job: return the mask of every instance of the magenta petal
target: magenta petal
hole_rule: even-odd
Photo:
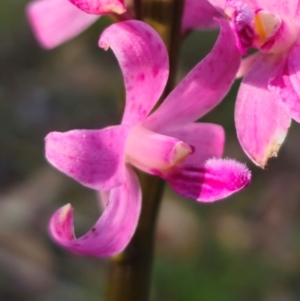
[[[300,41],[298,41],[290,50],[287,61],[287,69],[284,70],[282,81],[285,88],[283,92],[281,92],[285,94],[280,98],[283,98],[285,104],[288,108],[292,118],[299,122],[300,122],[300,109],[299,105],[300,99],[300,62],[299,58],[300,50]]]
[[[156,131],[170,126],[187,123],[191,122],[199,118],[209,111],[219,103],[228,92],[233,82],[240,63],[240,55],[235,43],[235,38],[229,24],[224,20],[220,20],[221,30],[219,37],[213,49],[177,86],[169,95],[160,107],[146,119],[146,126]]]
[[[244,1],[236,0],[208,0],[209,3],[216,8],[221,12],[224,12],[225,7],[227,6],[231,6],[232,4],[237,5],[245,4],[250,6],[251,7],[256,8],[260,8],[264,9],[265,7],[264,5],[258,6],[260,5],[257,5],[258,0],[242,0]],[[267,1],[269,1],[270,0],[265,0]],[[260,0],[263,1],[265,1],[264,0]]]
[[[80,9],[85,12],[91,14],[100,15],[113,13],[120,14],[125,13],[126,9],[124,5],[124,0],[68,0]]]
[[[300,95],[300,56],[299,57],[300,51],[300,40],[293,45],[294,46],[290,49],[287,60],[287,64],[288,70],[286,70],[287,75],[289,75],[289,79],[294,88],[295,92],[299,95]]]
[[[270,55],[262,55],[253,65],[252,69],[245,76],[238,93],[235,111],[235,121],[238,138],[243,149],[254,162],[261,167],[265,166],[269,157],[276,156],[279,149],[284,140],[290,125],[291,119],[281,106],[277,100],[268,89],[269,80],[273,78],[277,74],[280,62]]]
[[[99,190],[98,192],[98,196],[99,206],[102,210],[108,205],[109,199],[109,193],[110,191]]]
[[[282,68],[274,78],[270,81],[268,86],[270,90],[274,95],[278,101],[289,115],[292,118],[298,122],[300,122],[300,99],[299,94],[297,94],[291,81],[286,62],[282,62]]]
[[[299,0],[256,0],[255,2],[257,3],[257,7],[260,8],[267,10],[274,13],[278,13],[280,16],[284,16],[288,18],[294,17],[297,13],[299,10]]]
[[[185,0],[183,17],[182,22],[182,28],[184,32],[188,30],[197,29],[212,29],[217,27],[218,23],[214,19],[215,17],[219,17],[221,16],[219,12],[206,0]]]
[[[213,202],[225,198],[249,185],[251,180],[251,173],[244,164],[239,163],[233,160],[215,159],[210,159],[202,165],[190,165],[184,164],[178,168],[174,169],[164,176],[174,190],[182,196],[203,202]]]
[[[220,125],[207,123],[193,123],[179,127],[175,127],[172,129],[167,129],[161,133],[179,139],[192,146],[195,151],[184,159],[184,164],[201,164],[210,158],[215,157],[217,158],[222,156],[224,148],[225,139],[225,135],[224,130]]]
[[[209,3],[213,6],[217,8],[218,10],[223,12],[224,9],[228,0],[208,0]]]
[[[242,77],[249,71],[256,60],[257,59],[258,59],[261,54],[260,52],[255,52],[255,53],[248,56],[242,59],[241,63],[236,75],[236,78],[240,78]]]
[[[73,210],[70,204],[66,205],[55,212],[50,221],[50,231],[53,238],[56,242],[68,249],[82,254],[102,257],[114,255],[123,251],[132,237],[135,231],[139,217],[141,208],[141,199],[142,199],[140,186],[137,177],[130,167],[126,169],[126,180],[124,184],[109,191],[109,201],[103,213],[91,230],[81,237],[76,240],[73,227]]]
[[[125,148],[125,144],[128,133],[128,128],[123,126],[116,126],[98,130],[74,130],[64,133],[52,132],[46,136],[46,158],[56,168],[78,181],[83,185],[96,190],[109,190],[124,183],[125,177],[124,172]]]
[[[167,81],[169,70],[168,55],[162,40],[154,30],[148,25],[139,21],[128,21],[119,23],[112,25],[103,32],[99,42],[100,47],[106,48],[111,47],[115,54],[121,67],[124,78],[126,91],[126,105],[123,117],[122,124],[133,125],[145,119],[161,95]]]
[[[189,145],[173,137],[159,134],[148,130],[148,129],[138,126],[130,131],[126,144],[126,159],[132,164],[140,168],[143,166],[147,166],[150,168],[164,169],[168,168],[176,164],[184,158],[193,152],[193,148]]]
[[[92,16],[84,13],[66,0],[38,0],[29,3],[27,7],[27,15],[35,35],[39,43],[45,48],[50,49],[55,47],[78,35],[96,21],[100,16]]]

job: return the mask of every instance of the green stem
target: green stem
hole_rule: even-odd
[[[169,56],[170,71],[169,78],[167,84],[165,88],[164,94],[156,105],[155,110],[172,90],[174,86],[176,77],[178,61],[178,57],[182,38],[181,29],[181,23],[182,15],[184,7],[184,0],[149,0],[144,2],[145,7],[144,10],[144,16],[143,20],[154,28],[155,28],[162,38],[167,48]]]
[[[155,222],[163,190],[164,182],[159,178],[149,176],[145,174],[139,173],[143,194],[143,206],[138,227],[134,236],[130,243],[124,252],[111,260],[109,268],[108,295],[107,301],[145,301],[149,300],[151,273],[153,254],[155,231]]]
[[[164,187],[164,181],[159,178],[139,172],[138,173],[143,193],[143,201],[142,210],[138,226],[135,235],[126,249],[119,255],[111,259],[109,268],[107,298],[107,301],[149,301],[151,276],[154,248],[156,219]],[[143,16],[144,21],[154,27],[163,39],[168,49],[170,64],[170,74],[169,79],[162,97],[162,101],[168,95],[174,86],[181,35],[181,19],[184,0],[147,0],[142,2],[142,6]]]

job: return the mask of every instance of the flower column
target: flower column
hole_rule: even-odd
[[[143,201],[142,210],[138,226],[134,236],[130,243],[124,252],[117,256],[111,259],[109,270],[107,297],[107,301],[149,301],[152,264],[155,235],[155,228],[157,215],[164,187],[164,182],[161,178],[138,172],[143,194]],[[181,22],[184,0],[134,0],[137,17],[142,16],[142,20],[154,27],[166,44],[169,55],[170,65],[170,72],[169,79],[161,99],[165,99],[174,86],[181,36]]]

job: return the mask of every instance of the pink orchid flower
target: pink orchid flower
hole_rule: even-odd
[[[53,237],[60,244],[76,252],[98,256],[108,256],[121,252],[125,247],[134,233],[139,217],[141,205],[141,191],[137,177],[131,166],[166,179],[174,190],[184,196],[202,202],[212,202],[230,195],[248,185],[251,177],[249,170],[243,165],[233,160],[216,159],[222,155],[224,144],[224,131],[220,125],[205,123],[195,123],[194,121],[216,106],[228,91],[233,81],[239,64],[236,60],[238,51],[234,43],[234,37],[226,21],[221,21],[222,29],[216,45],[210,54],[192,70],[172,92],[154,113],[149,114],[162,93],[167,81],[169,70],[167,51],[160,37],[150,26],[139,21],[125,21],[111,26],[104,31],[98,45],[106,50],[110,47],[116,56],[124,77],[126,92],[126,105],[121,125],[113,126],[98,130],[73,130],[65,133],[53,132],[46,137],[46,156],[49,162],[58,169],[87,187],[102,191],[105,208],[104,212],[95,225],[89,232],[76,240],[73,230],[73,217],[71,205],[67,205],[56,212],[51,219],[50,228]],[[226,60],[221,59],[221,55],[225,56]]]
[[[247,0],[243,1],[227,0],[208,0],[223,13],[230,22],[236,37],[236,41],[241,53],[245,55],[250,47],[259,50],[243,60],[237,76],[245,75],[238,92],[235,113],[235,120],[238,137],[241,145],[250,158],[259,166],[264,167],[270,157],[276,156],[279,149],[285,138],[291,122],[291,118],[300,123],[300,54],[300,6],[298,0]]]
[[[78,35],[85,30],[97,20],[101,15],[105,15],[113,13],[118,14],[122,14],[126,13],[126,8],[123,0],[46,0],[36,0],[29,3],[27,7],[27,15],[37,40],[44,48],[51,49],[61,44]],[[216,24],[213,18],[220,15],[207,0],[185,0],[185,7],[182,24],[184,32],[194,28],[214,28]],[[128,6],[132,5],[129,0],[127,3]]]

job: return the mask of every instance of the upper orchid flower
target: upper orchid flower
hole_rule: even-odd
[[[141,195],[139,183],[131,165],[151,174],[157,175],[167,180],[176,192],[184,196],[203,202],[211,202],[225,197],[245,187],[250,181],[250,172],[245,166],[232,160],[215,159],[222,155],[224,143],[224,133],[222,127],[214,124],[194,123],[194,121],[217,105],[230,88],[239,64],[235,59],[239,52],[234,43],[234,37],[225,21],[221,21],[222,29],[218,40],[212,52],[189,73],[153,114],[149,114],[163,91],[167,81],[169,69],[166,49],[158,34],[149,26],[139,21],[128,21],[114,24],[105,30],[100,39],[99,46],[105,49],[111,48],[115,53],[123,73],[126,91],[126,105],[121,125],[108,127],[100,130],[74,130],[64,133],[52,132],[46,138],[46,156],[49,162],[57,168],[86,186],[101,191],[104,197],[105,211],[94,227],[83,237],[76,239],[73,232],[72,211],[70,204],[57,211],[52,218],[50,228],[54,239],[64,246],[74,251],[99,256],[108,256],[122,251],[129,241],[136,227],[141,207]],[[219,57],[221,53],[227,57],[226,61]]]
[[[114,14],[126,14],[127,11],[123,0],[36,0],[29,3],[27,10],[27,14],[36,37],[40,44],[44,47],[50,49],[55,47],[76,36],[82,32],[95,22],[101,15]],[[184,32],[194,28],[213,28],[216,24],[212,18],[220,15],[207,0],[185,0],[185,6],[182,24]],[[128,7],[132,1],[126,1]]]
[[[83,12],[72,4],[67,0],[36,0],[29,3],[27,7],[27,15],[36,38],[42,47],[49,49],[54,48],[78,35],[95,22],[99,17],[99,16],[88,14]],[[124,6],[122,11],[125,11]]]
[[[259,50],[243,60],[237,77],[245,75],[238,92],[235,115],[237,134],[242,147],[252,160],[261,167],[265,166],[269,157],[276,156],[279,149],[284,140],[291,122],[291,118],[300,123],[300,14],[299,0],[292,0],[249,0],[243,1],[227,0],[208,0],[219,9],[230,22],[236,37],[236,41],[241,53],[245,55],[250,47]]]

